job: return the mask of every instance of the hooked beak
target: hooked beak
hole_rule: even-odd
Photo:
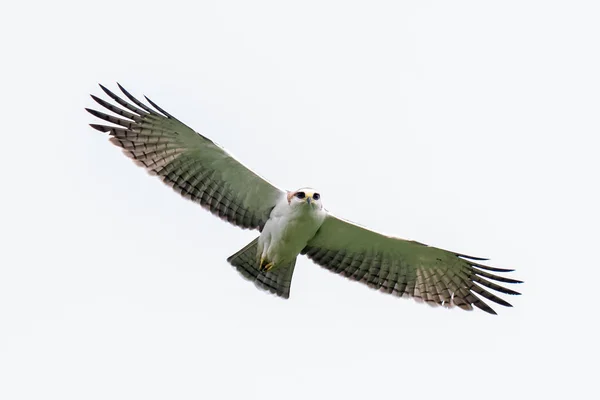
[[[309,205],[311,204],[312,198],[308,196],[307,196],[306,200]]]

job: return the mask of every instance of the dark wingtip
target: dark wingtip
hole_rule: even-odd
[[[513,269],[508,269],[493,267],[474,262],[473,261],[465,260],[468,263],[472,266],[481,268],[482,269],[489,271],[500,272],[504,272],[504,273],[508,272],[512,272],[515,270]]]
[[[91,127],[101,132],[106,132],[110,131],[110,128],[108,126],[96,124],[89,124]]]
[[[489,261],[489,258],[485,258],[472,256],[464,254],[459,253],[455,253],[455,255],[459,257],[468,259],[472,260],[481,261]]]
[[[505,307],[514,307],[510,303],[502,299],[501,299],[502,301],[495,300],[496,303],[501,305]]]
[[[118,82],[117,81],[117,85],[122,92],[128,97],[131,96],[127,90]]]
[[[108,95],[110,96],[113,93],[110,90],[103,85],[99,83],[100,88]]]
[[[504,278],[504,279],[499,282],[501,282],[515,284],[520,284],[524,282],[516,279]]]
[[[103,103],[107,103],[105,102],[101,99],[93,94],[90,94],[90,95],[94,101],[96,101],[98,104],[103,105]]]
[[[98,111],[89,108],[85,108],[86,112],[87,111],[94,116],[99,118],[104,119],[100,116],[103,115],[103,114]]]
[[[473,305],[483,311],[489,314],[493,315],[497,315],[497,312],[492,308],[488,305],[484,303],[482,304],[478,304],[474,303]]]
[[[513,290],[512,289],[508,289],[504,287],[502,287],[503,289],[502,293],[510,295],[521,295],[521,293]]]
[[[151,100],[151,99],[144,95],[144,98],[154,107],[160,112],[169,118],[173,118],[174,120],[174,117],[159,106]]]
[[[130,94],[124,87],[117,82],[117,84],[123,94],[131,101],[139,107],[146,111],[147,112],[153,115],[159,116],[161,114],[159,114],[143,103]]]

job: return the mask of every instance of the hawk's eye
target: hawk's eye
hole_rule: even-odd
[[[301,199],[305,198],[305,193],[303,192],[297,192],[296,195],[297,198]]]
[[[313,198],[315,201],[319,200],[320,198],[320,194],[318,193],[314,193]]]

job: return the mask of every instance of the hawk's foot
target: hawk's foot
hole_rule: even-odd
[[[274,263],[272,262],[266,262],[266,260],[265,259],[261,257],[259,267],[259,271],[267,271],[271,270],[274,266]]]
[[[270,262],[264,266],[263,269],[268,272],[269,271],[274,267],[274,263],[272,262]]]

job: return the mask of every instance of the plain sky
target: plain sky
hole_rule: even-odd
[[[597,306],[600,148],[600,4],[596,1],[236,1],[54,1],[13,2],[2,7],[1,22],[0,105],[2,124],[0,223],[0,399],[294,399],[437,398],[441,399],[586,398],[597,396],[599,317]],[[95,105],[88,94],[101,95],[97,82],[116,90],[116,80],[138,97],[144,94],[282,188],[316,187],[330,211],[379,231],[468,254],[489,257],[493,266],[517,269],[509,276],[526,281],[518,287],[523,296],[507,298],[514,308],[496,307],[499,315],[431,307],[377,292],[333,274],[302,257],[297,264],[290,300],[285,301],[256,289],[227,264],[226,258],[258,235],[223,223],[197,205],[183,199],[135,165],[88,124],[95,121],[83,108]]]

